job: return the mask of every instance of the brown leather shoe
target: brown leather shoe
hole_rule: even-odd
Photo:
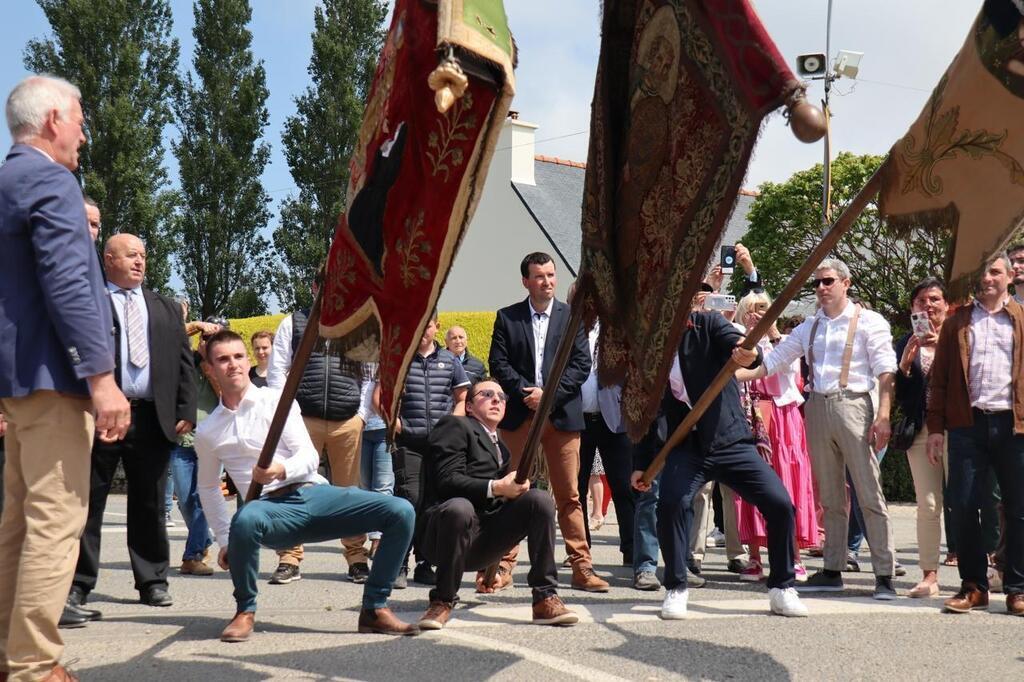
[[[506,565],[502,564],[498,567],[493,583],[490,586],[483,584],[486,576],[486,571],[478,571],[475,582],[477,593],[486,594],[494,593],[502,591],[513,586],[513,580],[511,571]]]
[[[183,560],[178,572],[184,575],[209,576],[214,573],[214,569],[201,560],[191,559],[193,560]]]
[[[1006,605],[1008,614],[1016,616],[1024,616],[1024,593],[1015,593],[1006,595]]]
[[[571,583],[573,588],[583,590],[589,592],[609,592],[609,583],[597,576],[590,564],[584,565],[574,565],[572,571],[572,579]]]
[[[551,595],[533,605],[533,623],[539,625],[551,625],[568,626],[577,623],[579,619],[577,615],[571,611],[567,609],[561,599],[556,595]]]
[[[967,613],[974,609],[984,610],[988,608],[989,602],[989,594],[980,590],[974,585],[966,582],[958,593],[944,602],[944,608],[946,612],[961,613]]]
[[[454,604],[450,602],[446,602],[438,600],[430,601],[428,609],[420,619],[417,626],[422,630],[441,630],[447,623],[453,610]]]
[[[358,633],[372,633],[403,636],[420,634],[416,625],[406,623],[395,616],[388,607],[377,609],[361,609],[358,621]]]
[[[58,664],[51,671],[49,675],[45,678],[43,682],[79,682],[79,677],[69,670]]]
[[[237,613],[233,619],[223,631],[220,638],[222,642],[236,643],[248,640],[253,630],[254,624],[254,612],[247,611]]]

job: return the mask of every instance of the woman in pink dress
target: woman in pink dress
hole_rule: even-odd
[[[746,383],[752,410],[751,420],[755,435],[766,434],[769,447],[764,448],[765,458],[779,476],[793,501],[796,514],[796,546],[798,550],[815,546],[818,542],[819,528],[816,516],[813,477],[806,441],[804,423],[799,407],[804,402],[799,387],[800,369],[798,361],[789,371]],[[750,564],[739,576],[742,581],[760,581],[764,575],[760,557],[760,548],[768,545],[765,521],[756,508],[737,495],[735,500],[740,540],[749,547]],[[753,292],[739,300],[735,319],[749,329],[757,324],[771,303],[769,296],[762,292]],[[783,337],[774,325],[760,343],[763,354],[767,356]],[[798,556],[794,557],[797,581],[806,581],[807,574]],[[749,378],[748,370],[739,370],[736,378],[742,382]]]

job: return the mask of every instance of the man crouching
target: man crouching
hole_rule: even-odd
[[[496,433],[504,414],[507,398],[496,381],[484,377],[471,387],[466,403],[467,417],[446,416],[437,423],[429,437],[430,453],[439,501],[425,512],[423,546],[429,560],[437,565],[437,583],[430,593],[430,606],[419,621],[420,629],[438,630],[445,626],[457,601],[457,591],[465,570],[482,570],[498,561],[508,550],[527,538],[531,566],[527,581],[533,590],[533,623],[543,625],[571,625],[578,622],[578,616],[566,608],[557,594],[557,571],[554,558],[555,512],[551,496],[544,491],[530,488],[528,482],[515,483],[516,471],[506,471],[510,453]]]
[[[357,631],[397,635],[416,634],[417,628],[398,619],[385,605],[411,539],[414,525],[414,510],[406,500],[349,487],[333,487],[316,472],[320,459],[305,427],[296,403],[292,405],[271,464],[267,469],[256,466],[280,397],[279,390],[254,386],[249,379],[250,362],[243,338],[229,330],[222,330],[207,340],[206,351],[212,378],[221,390],[220,403],[196,431],[195,447],[199,462],[197,484],[203,508],[220,547],[218,563],[231,573],[238,612],[220,636],[223,642],[239,642],[248,639],[254,626],[260,546],[277,549],[353,536],[370,531],[384,532],[365,587]],[[223,466],[241,492],[248,490],[251,478],[264,486],[261,498],[244,505],[232,518],[220,490],[220,471]]]

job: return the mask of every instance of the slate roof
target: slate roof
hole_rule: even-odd
[[[575,276],[578,270],[580,258],[580,230],[585,164],[546,156],[536,156],[535,161],[535,185],[513,182],[512,187],[553,247]],[[741,190],[735,209],[729,220],[722,240],[722,244],[734,244],[747,230],[747,214],[756,194],[747,190]]]

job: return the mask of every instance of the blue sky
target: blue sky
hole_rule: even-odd
[[[980,0],[834,0],[832,48],[866,52],[858,82],[839,81],[833,91],[833,150],[883,154],[917,117],[930,91],[959,48],[980,5]],[[514,107],[524,119],[539,124],[537,153],[583,161],[586,157],[591,98],[599,43],[599,12],[595,0],[506,0],[506,9],[521,52]],[[306,69],[311,51],[312,14],[317,0],[253,0],[253,50],[267,69],[270,123],[266,133],[273,155],[262,179],[276,211],[279,202],[295,189],[281,151],[280,137],[284,119],[295,112],[293,100],[308,84]],[[799,53],[825,52],[826,0],[754,0],[754,5],[784,56],[791,60]],[[765,180],[783,181],[793,173],[822,160],[822,146],[797,143],[777,114],[764,127],[745,183],[750,188]],[[42,12],[33,0],[5,0],[5,20],[0,25],[0,92],[5,93],[25,75],[21,55],[28,38],[46,36],[50,30]],[[182,43],[183,68],[191,63],[192,0],[171,0],[175,33]],[[822,98],[821,83],[812,83],[809,93],[813,101]],[[1,128],[0,147],[10,143],[6,128]]]

